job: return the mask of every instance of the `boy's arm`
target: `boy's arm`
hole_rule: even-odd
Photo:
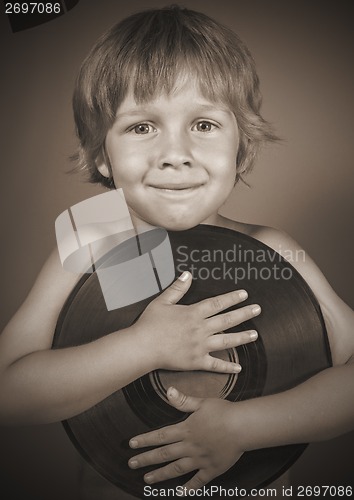
[[[217,314],[246,299],[248,294],[242,295],[242,291],[235,291],[188,306],[176,304],[188,290],[191,283],[191,275],[187,273],[186,280],[178,279],[161,294],[151,302],[134,325],[126,329],[114,332],[95,341],[81,346],[51,350],[53,335],[59,313],[77,278],[62,269],[56,250],[45,265],[27,299],[0,336],[0,421],[5,424],[28,423],[46,423],[66,419],[87,409],[142,375],[159,368],[178,370],[204,370],[229,373],[239,371],[240,367],[236,364],[212,357],[209,352],[225,349],[226,341],[235,346],[255,340],[249,332],[214,335],[227,327],[235,326],[257,314],[251,306],[242,307],[234,311]]]
[[[303,259],[292,259],[292,263],[306,280],[314,292],[320,304],[326,324],[334,366],[325,370],[298,386],[282,393],[241,402],[233,403],[216,399],[199,399],[169,392],[170,403],[182,411],[193,412],[189,418],[179,424],[133,438],[133,447],[163,446],[131,459],[130,464],[133,468],[176,459],[170,464],[149,474],[146,479],[150,482],[156,482],[197,470],[197,474],[185,485],[189,488],[198,488],[224,472],[236,462],[243,452],[267,447],[329,439],[354,429],[354,312],[337,296],[312,260],[307,256]],[[288,237],[272,229],[262,229],[255,237],[286,256],[299,256],[299,247]]]
[[[346,364],[354,355],[354,312],[334,291],[318,267],[308,254],[287,234],[275,229],[267,227],[258,227],[255,231],[253,236],[272,248],[280,254],[293,265],[302,276],[310,287],[315,295],[320,305],[326,326],[333,364],[334,366]]]
[[[140,356],[131,349],[132,336],[128,337],[125,330],[119,336],[115,333],[101,340],[84,346],[65,349],[51,350],[53,336],[58,316],[67,297],[78,280],[78,276],[67,272],[62,268],[57,251],[55,249],[44,266],[27,298],[0,336],[0,419],[4,424],[29,423],[46,423],[62,419],[82,411],[110,394],[120,383],[124,384],[125,378],[138,377],[150,368],[148,357]]]
[[[131,438],[130,445],[133,449],[155,446],[153,450],[136,455],[129,460],[129,466],[133,469],[159,464],[152,472],[145,474],[144,479],[149,484],[155,483],[184,475],[193,471],[198,471],[184,486],[188,489],[199,489],[228,470],[245,452],[268,447],[330,439],[353,429],[354,413],[354,383],[354,363],[327,369],[295,388],[278,394],[235,403],[224,400],[211,398],[205,399],[191,397],[169,388],[168,395],[170,403],[182,412],[192,412],[184,422]]]

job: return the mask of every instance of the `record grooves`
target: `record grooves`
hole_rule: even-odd
[[[182,420],[187,417],[166,402],[166,389],[172,384],[191,395],[226,398],[231,401],[239,401],[282,391],[298,384],[331,365],[329,346],[322,314],[313,293],[297,271],[274,251],[258,241],[241,233],[218,227],[200,225],[190,230],[169,233],[177,275],[193,266],[194,278],[191,288],[181,302],[187,304],[236,289],[246,289],[250,298],[244,303],[260,303],[263,314],[230,330],[256,329],[260,335],[256,342],[214,354],[228,360],[238,360],[243,368],[238,376],[200,372],[167,372],[160,370],[140,378],[83,413],[64,422],[65,429],[82,456],[104,477],[127,492],[139,498],[143,496],[143,474],[154,467],[131,471],[127,465],[129,458],[137,453],[128,447],[128,440],[135,435]],[[92,274],[83,277],[70,295],[59,317],[53,344],[54,348],[83,344],[129,326],[135,322],[153,297],[119,309],[107,311],[96,275]],[[248,452],[226,473],[213,482],[227,488],[242,488],[249,489],[267,485],[291,466],[305,448],[307,444],[278,447]],[[155,487],[174,487],[185,482],[185,477],[160,483]],[[107,256],[104,266],[113,264],[120,250],[120,246]],[[274,264],[283,278],[274,275]],[[213,261],[207,259],[209,254],[218,257]]]

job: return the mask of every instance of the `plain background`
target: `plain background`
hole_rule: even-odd
[[[352,12],[349,2],[337,2],[335,9],[331,3],[271,0],[267,1],[185,0],[183,6],[204,12],[234,29],[248,45],[256,60],[264,98],[263,113],[283,140],[281,144],[265,148],[249,180],[251,188],[238,185],[222,211],[225,215],[239,220],[278,227],[290,233],[316,261],[336,291],[349,305],[354,306],[353,277],[353,115],[353,45]],[[164,6],[168,1],[99,1],[81,0],[75,8],[60,18],[29,30],[12,34],[5,13],[0,16],[1,48],[1,241],[1,328],[5,325],[27,294],[46,257],[55,244],[54,219],[69,206],[103,191],[100,187],[85,184],[80,176],[66,174],[71,167],[68,157],[74,152],[76,144],[71,108],[71,97],[74,81],[79,65],[98,36],[115,22],[143,8]],[[76,499],[75,473],[76,453],[59,423],[55,425],[0,429],[1,449],[1,474],[12,490],[9,497],[41,500]],[[354,433],[327,442],[312,444],[291,470],[293,485],[352,484]]]

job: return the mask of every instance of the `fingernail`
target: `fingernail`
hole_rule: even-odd
[[[144,476],[144,480],[145,482],[150,484],[151,483],[153,482],[153,475],[149,474]]]
[[[181,274],[183,275],[180,275],[178,279],[182,281],[183,282],[187,281],[189,277],[190,273],[188,271],[185,271]]]
[[[131,460],[128,462],[129,466],[129,467],[133,468],[137,468],[138,464],[138,461],[136,460]]]
[[[242,369],[241,365],[238,364],[234,364],[234,371],[235,373],[239,373]]]
[[[261,310],[260,306],[258,304],[256,307],[255,305],[252,309],[252,311],[253,315],[257,315],[260,314]]]
[[[131,448],[136,448],[138,446],[138,442],[135,440],[133,439],[129,441],[129,444]]]
[[[241,290],[240,292],[239,290],[239,297],[241,300],[245,300],[248,296],[248,294],[245,290]]]
[[[178,396],[178,392],[174,387],[170,387],[168,390],[168,393],[170,397],[175,398]]]
[[[249,335],[250,339],[252,340],[256,340],[258,338],[258,334],[256,330],[255,332],[254,330],[250,332]]]

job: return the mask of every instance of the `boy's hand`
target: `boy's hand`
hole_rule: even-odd
[[[192,281],[190,272],[184,274],[172,284],[159,296],[150,303],[134,326],[138,336],[138,342],[146,354],[151,356],[153,361],[153,369],[184,370],[201,370],[228,373],[237,373],[242,369],[238,364],[215,358],[208,353],[218,351],[248,343],[257,339],[256,331],[251,331],[214,335],[237,325],[252,318],[260,313],[260,307],[254,304],[221,314],[217,314],[246,299],[248,294],[243,290],[235,291],[207,299],[191,305],[181,305],[177,303],[189,289]]]
[[[128,465],[134,469],[156,464],[171,462],[167,465],[148,473],[143,477],[146,483],[151,484],[181,476],[196,470],[198,471],[184,486],[187,490],[196,490],[202,487],[216,477],[224,473],[242,456],[243,450],[239,440],[231,430],[238,424],[235,415],[235,404],[225,400],[210,398],[205,399],[186,396],[171,386],[168,391],[168,397],[171,404],[178,409],[184,412],[193,412],[185,421],[135,437],[130,440],[130,446],[135,449],[150,446],[159,446],[159,447],[131,458]]]

